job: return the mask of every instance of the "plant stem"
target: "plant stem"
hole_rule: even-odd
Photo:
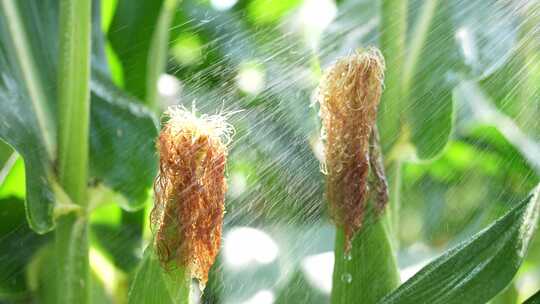
[[[368,226],[368,224],[353,240],[350,255],[344,255],[344,233],[342,229],[338,228],[336,232],[335,251],[335,258],[331,299],[332,304],[358,303],[367,304],[376,303],[383,297],[398,286],[400,281],[395,258],[393,253],[391,241],[385,224],[386,218],[383,216],[375,222]]]
[[[420,54],[425,44],[429,29],[433,20],[436,10],[438,4],[438,0],[426,0],[422,7],[420,15],[415,25],[406,62],[403,68],[402,89],[403,94],[408,98],[411,82],[417,66],[418,60],[420,60]]]
[[[89,92],[91,31],[91,0],[60,0],[60,53],[58,75],[59,122],[58,135],[59,142],[58,151],[58,172],[59,182],[74,204],[81,206],[83,211],[81,214],[71,213],[60,217],[57,221],[56,235],[57,283],[57,303],[90,303],[89,295],[88,232],[86,215],[89,138],[89,122],[90,96]]]
[[[385,83],[385,89],[382,96],[381,109],[379,116],[380,125],[385,127],[380,128],[383,152],[388,152],[394,143],[399,137],[403,108],[402,104],[407,104],[402,95],[402,90],[401,86],[403,69],[405,54],[405,42],[407,26],[407,0],[382,0],[380,47],[386,62]]]
[[[59,151],[58,166],[60,183],[74,202],[81,205],[86,203],[88,152],[89,105],[90,45],[90,0],[62,0],[60,10],[60,48],[59,71]]]
[[[79,216],[75,212],[61,217],[56,221],[56,253],[55,257],[56,261],[56,291],[57,299],[56,303],[83,303],[81,304],[90,303],[89,294],[90,284],[88,254],[88,230],[86,218]]]
[[[166,66],[169,32],[169,24],[174,15],[175,10],[179,1],[177,0],[165,0],[162,5],[159,17],[151,40],[147,63],[146,95],[145,100],[147,105],[152,109],[159,112],[157,84],[160,76],[163,72]]]
[[[402,186],[401,179],[401,172],[403,161],[397,158],[391,165],[389,169],[390,173],[389,178],[390,191],[389,196],[389,203],[387,213],[389,228],[388,230],[393,237],[394,248],[399,248],[399,237],[397,234],[399,227],[399,218],[401,186]]]
[[[381,23],[381,49],[386,61],[385,84],[385,91],[383,92],[381,106],[383,110],[379,112],[379,120],[381,136],[381,143],[383,154],[387,155],[399,142],[399,140],[402,136],[404,119],[402,118],[404,108],[407,103],[406,96],[403,96],[402,77],[405,55],[407,24],[407,14],[408,0],[382,0]],[[397,238],[394,234],[398,225],[398,214],[400,207],[399,191],[401,182],[399,174],[401,166],[401,160],[397,159],[391,166],[390,183],[390,201],[387,212],[389,218],[388,222],[389,226],[388,232],[393,236],[394,242],[397,246]]]
[[[517,101],[520,103],[520,107],[528,109],[527,111],[523,111],[517,118],[522,126],[530,126],[529,134],[538,134],[540,131],[540,124],[537,120],[540,114],[540,106],[536,97],[540,95],[540,89],[538,85],[540,78],[540,39],[537,39],[538,35],[538,29],[537,27],[540,22],[540,2],[530,2],[527,7],[527,12],[525,20],[521,28],[521,47],[518,48],[518,55],[522,61],[523,72],[519,73],[521,77],[519,84],[519,96]]]

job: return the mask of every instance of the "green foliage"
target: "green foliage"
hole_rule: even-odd
[[[162,6],[165,1],[161,0],[155,1],[142,1],[135,3],[128,0],[118,0],[114,16],[109,27],[108,37],[112,47],[122,64],[124,84],[125,88],[141,101],[146,97],[146,76],[148,73],[148,56],[152,39],[159,13]]]
[[[96,70],[92,76],[92,85],[90,159],[90,174],[99,182],[103,181],[106,185],[126,196],[128,202],[123,206],[129,209],[140,208],[147,195],[146,187],[151,185],[155,169],[153,141],[157,133],[157,122],[152,113],[143,107],[133,104],[135,99],[117,89]],[[17,61],[13,49],[6,47],[13,43],[6,27],[2,27],[2,36],[3,46],[0,61],[4,75],[0,92],[2,101],[7,110],[1,112],[3,122],[0,135],[5,140],[19,152],[27,164],[27,199],[29,223],[38,233],[50,230],[53,224],[53,217],[54,194],[52,189],[56,179],[52,173],[53,159],[47,156],[42,131],[36,123],[35,112],[25,89],[19,86],[24,83],[14,65]],[[43,9],[50,13],[39,19],[28,19],[26,25],[32,42],[41,49],[54,51],[57,38],[54,26],[50,26],[58,15],[58,6],[45,0],[40,6],[29,6],[34,11]],[[55,83],[54,78],[50,76],[35,80],[42,82],[41,86],[49,88]],[[54,64],[49,56],[41,54],[50,61],[44,61],[44,75],[49,72],[46,68]],[[53,113],[56,109],[50,101],[45,112]],[[39,27],[50,40],[35,35],[42,31],[32,31]],[[125,147],[140,147],[132,152]],[[49,89],[46,95],[55,96]],[[5,16],[0,21],[8,22]]]
[[[95,72],[92,83],[92,102],[90,140],[90,155],[91,175],[112,189],[120,193],[126,198],[125,203],[121,200],[117,201],[127,210],[136,210],[142,207],[148,196],[148,186],[151,185],[156,171],[156,164],[154,140],[157,136],[158,124],[154,115],[146,108],[138,105],[136,100],[117,88],[107,79]]]
[[[452,98],[452,90],[457,80],[451,69],[455,67],[458,62],[457,54],[457,47],[453,39],[454,33],[449,2],[445,1],[430,0],[425,2],[421,10],[421,14],[416,21],[414,30],[409,47],[409,55],[404,67],[403,94],[409,97],[409,104],[401,104],[405,109],[407,120],[411,125],[411,141],[415,145],[417,156],[421,159],[428,159],[436,157],[444,148],[452,132],[453,109]]]
[[[275,302],[277,304],[284,304],[293,302],[300,304],[321,304],[328,303],[328,299],[326,295],[320,291],[316,289],[311,287],[303,274],[299,270],[293,274],[293,275],[287,285],[280,291],[278,296]]]
[[[540,303],[540,290],[537,292],[524,302],[523,304],[536,304]]]
[[[35,113],[26,88],[20,86],[25,82],[20,77],[15,66],[16,60],[8,54],[8,50],[14,50],[8,47],[9,43],[5,25],[6,20],[1,16],[2,40],[0,47],[0,65],[3,75],[0,81],[0,101],[3,109],[0,113],[0,137],[21,154],[26,164],[26,191],[27,217],[29,223],[34,230],[41,233],[48,231],[52,228],[53,224],[52,218],[54,202],[54,196],[51,184],[52,172],[51,164],[52,160],[48,154],[45,145],[42,132],[37,124]]]
[[[24,202],[18,198],[11,197],[0,199],[0,246],[2,250],[0,253],[0,297],[4,299],[17,300],[27,298],[29,295],[26,284],[25,272],[25,268],[39,247],[50,238],[46,236],[40,236],[34,232],[25,225],[21,225],[25,220]]]
[[[261,24],[276,23],[288,12],[293,8],[299,4],[300,0],[289,0],[285,1],[271,0],[255,0],[250,2],[247,8],[248,16],[254,24]]]
[[[376,303],[398,285],[400,280],[395,259],[393,255],[391,240],[385,226],[384,221],[387,219],[383,217],[375,222],[368,225],[353,239],[351,251],[349,254],[344,253],[344,235],[342,231],[338,229],[335,245],[335,259],[331,300],[332,304],[347,303]]]
[[[157,110],[157,80],[166,63],[166,52],[168,45],[168,32],[169,22],[176,7],[178,0],[168,0],[146,1],[134,3],[128,0],[118,0],[114,16],[109,27],[108,35],[112,48],[122,64],[122,77],[125,89],[140,100],[145,102],[152,108]]]
[[[149,246],[145,251],[144,257],[140,265],[137,270],[136,274],[128,295],[128,304],[161,303],[168,303],[189,304],[191,280],[186,278],[182,269],[174,269],[164,272],[151,246]]]
[[[64,23],[59,26],[75,30],[69,35],[64,35],[64,48],[70,49],[60,61],[63,68],[56,68],[56,58],[48,53],[58,49],[58,32],[59,3],[47,1],[37,3],[5,1],[0,23],[16,25],[9,27],[2,26],[0,58],[3,75],[1,86],[2,106],[9,110],[2,112],[3,125],[0,134],[25,160],[27,190],[25,195],[29,225],[36,231],[42,233],[51,230],[56,221],[56,243],[57,257],[55,261],[60,268],[56,268],[58,285],[66,288],[65,292],[52,294],[58,300],[73,301],[73,297],[78,297],[84,303],[87,288],[91,288],[87,282],[89,272],[87,226],[83,211],[76,211],[72,200],[86,208],[88,201],[86,190],[88,183],[86,169],[88,161],[87,154],[99,150],[90,157],[90,170],[95,184],[103,182],[114,190],[123,194],[128,198],[119,201],[125,207],[132,210],[139,208],[146,199],[148,187],[154,174],[153,141],[157,133],[157,125],[152,114],[140,106],[128,104],[126,95],[107,82],[106,77],[96,75],[92,76],[92,106],[83,100],[90,97],[89,67],[86,76],[80,70],[85,61],[89,66],[90,48],[85,56],[85,40],[78,44],[81,49],[71,49],[72,42],[85,36],[84,19],[79,19],[81,27],[72,27],[71,21],[90,7],[73,7],[67,2],[63,3]],[[57,109],[62,109],[58,116],[63,124],[58,148],[50,137],[56,128],[45,126],[56,116]],[[135,153],[126,151],[125,145],[134,146],[138,143],[140,147]],[[97,63],[103,54],[98,47],[94,47]],[[63,102],[57,108],[53,100],[58,94]],[[91,117],[91,140],[88,140],[88,121]],[[39,11],[47,12],[38,18],[31,13]],[[61,72],[58,90],[55,71]],[[99,46],[99,35],[94,35],[94,46]],[[99,197],[91,197],[89,202],[100,203]],[[99,14],[94,14],[94,24],[100,22]],[[2,192],[15,192],[3,187]],[[126,168],[133,169],[134,173],[126,172]],[[141,139],[148,144],[140,146]],[[90,25],[89,11],[87,24]],[[71,77],[67,71],[75,73]],[[111,159],[115,164],[106,162]],[[92,192],[94,196],[100,190]],[[38,61],[44,64],[35,65]]]
[[[385,297],[380,303],[485,303],[495,296],[509,284],[523,261],[537,225],[540,212],[540,184],[527,199],[516,206],[504,216],[482,231],[445,253],[422,269],[414,276],[395,291]]]

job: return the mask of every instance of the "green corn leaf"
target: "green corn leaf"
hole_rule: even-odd
[[[457,47],[454,38],[454,29],[451,19],[450,5],[446,1],[428,0],[424,4],[416,21],[403,72],[403,87],[404,95],[409,97],[409,105],[405,109],[406,121],[410,123],[412,143],[416,146],[417,157],[421,159],[428,159],[436,157],[445,147],[452,131],[453,115],[452,90],[456,83],[453,74],[453,70],[459,61]]]
[[[421,160],[436,158],[445,147],[452,133],[453,115],[452,91],[457,84],[457,74],[465,74],[474,78],[481,78],[489,76],[507,62],[515,48],[520,21],[518,11],[520,4],[505,4],[495,0],[448,1],[436,0],[419,1],[419,0],[381,2],[382,17],[377,28],[378,11],[369,9],[378,6],[371,1],[360,1],[353,0],[341,2],[339,17],[329,29],[328,35],[329,39],[324,51],[339,48],[341,53],[349,52],[353,49],[373,43],[379,38],[380,46],[387,62],[386,85],[380,112],[380,130],[385,149],[397,140],[401,133],[410,134],[410,139],[416,148],[417,156]],[[401,5],[407,6],[405,18],[401,18]],[[330,52],[332,59],[336,57],[334,52]],[[390,12],[385,19],[386,9]],[[401,27],[408,28],[405,32]]]
[[[452,133],[453,123],[453,113],[452,92],[458,82],[457,74],[466,74],[476,78],[486,77],[498,69],[510,58],[516,43],[517,33],[519,26],[518,14],[516,13],[517,5],[505,5],[498,1],[473,0],[467,2],[455,1],[427,0],[420,6],[414,5],[420,1],[411,1],[410,9],[411,15],[418,15],[409,35],[408,55],[406,59],[403,74],[403,94],[408,97],[408,106],[405,106],[406,116],[411,128],[411,139],[416,147],[418,159],[429,159],[437,157],[445,147]]]
[[[185,304],[189,304],[191,279],[178,279],[183,277],[184,273],[179,268],[166,271],[165,272],[155,254],[151,245],[146,248],[143,259],[140,264],[136,272],[134,280],[131,285],[128,295],[128,304],[161,303],[166,304],[170,303]]]
[[[331,297],[331,304],[362,303],[376,303],[385,295],[399,285],[399,276],[391,242],[385,221],[387,220],[384,216],[365,226],[352,241],[352,247],[349,254],[344,253],[345,240],[343,230],[339,228],[336,234],[335,251],[335,259]]]
[[[0,302],[3,300],[10,300],[14,301],[21,300],[28,296],[29,292],[25,276],[25,267],[40,246],[49,239],[49,237],[36,234],[26,225],[21,225],[25,219],[24,202],[17,198],[10,197],[0,199],[0,248],[3,248],[0,252]]]
[[[142,102],[146,95],[146,77],[148,70],[147,62],[153,33],[155,29],[155,25],[158,20],[161,7],[164,1],[163,0],[151,1],[141,1],[119,0],[116,9],[115,14],[110,24],[108,36],[112,47],[122,64],[123,70],[124,87]]]
[[[537,26],[540,21],[540,14],[536,13],[540,10],[540,2],[530,1],[519,5],[526,5],[522,8],[523,14],[522,23],[519,27],[519,40],[510,59],[502,67],[487,77],[482,79],[479,83],[482,88],[501,112],[512,118],[517,125],[530,136],[539,139],[540,124],[538,117],[540,114],[540,107],[538,101],[538,97],[540,93],[540,88],[538,85],[540,78],[540,39],[537,39]],[[505,38],[507,36],[500,33],[496,33]]]
[[[518,34],[523,22],[518,11],[522,10],[525,2],[520,2],[509,3],[497,0],[471,0],[467,1],[451,0],[452,10],[452,19],[455,26],[455,39],[460,47],[460,56],[466,68],[467,75],[477,79],[485,78],[499,69],[515,54],[517,42]]]
[[[522,129],[518,123],[500,111],[495,106],[496,102],[488,96],[486,91],[475,82],[469,81],[463,81],[454,92],[454,100],[459,103],[462,109],[468,111],[469,116],[462,122],[465,126],[479,124],[483,124],[494,127],[496,132],[500,133],[500,138],[509,142],[517,152],[522,155],[532,169],[538,174],[540,174],[540,146],[534,137],[534,132],[535,124],[527,125],[527,129]],[[529,112],[536,113],[535,107],[522,107],[528,111],[520,111],[524,113]],[[477,134],[483,132],[493,137],[493,131],[476,131]],[[529,135],[525,132],[531,132],[531,128],[533,133]]]
[[[524,302],[523,304],[540,304],[540,290],[538,291]]]
[[[519,292],[517,288],[515,283],[511,283],[504,291],[500,293],[494,298],[490,301],[490,304],[516,304],[520,302],[518,302]]]
[[[457,1],[428,0],[420,7],[414,4],[420,1],[411,1],[410,10],[412,16],[417,9],[417,19],[409,38],[408,55],[403,73],[403,95],[408,96],[407,119],[411,126],[412,140],[417,150],[417,156],[421,159],[430,159],[438,156],[445,147],[452,132],[453,114],[452,91],[457,84],[457,73],[466,74],[474,78],[483,78],[492,74],[509,60],[515,48],[519,26],[518,4],[504,4],[499,1],[474,0],[465,2]]]
[[[146,248],[143,259],[138,268],[133,282],[131,285],[128,296],[128,304],[149,303],[161,303],[165,304],[169,303],[173,303],[165,285],[163,276],[163,272],[159,263],[159,262],[152,252],[153,251]]]
[[[2,167],[3,168],[9,161],[13,153],[13,149],[6,143],[4,141],[0,140],[0,167]],[[0,175],[0,185],[2,182],[2,175]]]
[[[110,25],[108,36],[112,47],[122,64],[124,85],[126,90],[151,107],[156,109],[156,89],[157,79],[166,62],[166,47],[168,43],[168,31],[169,23],[174,14],[178,0],[133,1],[127,0],[119,0],[117,6],[115,14]]]
[[[1,10],[0,17],[0,90],[0,137],[23,157],[26,170],[26,207],[29,224],[36,232],[43,233],[51,230],[54,226],[53,213],[56,198],[53,189],[56,182],[53,166],[56,156],[55,128],[56,106],[56,61],[58,34],[58,3],[54,1],[16,1],[6,0],[1,3],[9,8]],[[121,207],[132,210],[140,207],[146,199],[155,169],[153,141],[157,133],[157,121],[154,115],[143,106],[133,102],[133,98],[112,85],[108,78],[100,75],[105,72],[101,39],[102,33],[94,31],[93,70],[91,85],[92,90],[90,144],[90,173],[93,181],[101,182],[127,198]],[[100,22],[99,15],[94,9],[93,23]],[[9,26],[15,20],[18,26]]]
[[[28,221],[32,229],[40,233],[48,232],[54,224],[52,219],[54,202],[54,196],[51,184],[52,170],[52,161],[45,144],[45,135],[38,124],[38,119],[30,96],[22,78],[21,72],[15,64],[17,62],[12,56],[14,51],[9,47],[10,41],[5,25],[6,19],[0,14],[0,69],[2,73],[0,79],[0,125],[0,138],[14,148],[24,158],[26,171],[26,212]]]
[[[525,257],[528,247],[538,223],[540,208],[540,184],[527,199],[516,206],[505,215],[479,233],[452,249],[448,251],[425,267],[396,290],[381,300],[380,304],[397,303],[401,304],[410,303],[443,303],[447,304],[456,303],[485,303],[502,291],[512,280]]]
[[[277,295],[276,301],[273,303],[280,304],[292,303],[307,304],[307,303],[314,304],[323,304],[329,302],[328,296],[312,286],[300,270],[296,270],[289,281],[279,291]]]
[[[154,141],[158,133],[158,123],[154,115],[145,107],[136,102],[127,94],[113,85],[109,80],[95,72],[91,80],[92,98],[90,141],[90,165],[91,175],[104,182],[107,186],[120,193],[128,200],[124,203],[120,202],[123,209],[134,210],[142,207],[147,198],[148,188],[151,184],[157,167],[156,163]]]

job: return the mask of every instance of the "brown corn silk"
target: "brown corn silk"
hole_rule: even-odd
[[[191,112],[179,107],[172,107],[167,112],[169,119],[164,126],[158,138],[157,147],[159,154],[159,171],[154,183],[155,201],[151,216],[152,226],[155,234],[154,243],[157,255],[163,267],[168,270],[183,266],[189,276],[198,279],[203,289],[207,280],[209,271],[214,262],[220,247],[226,185],[224,173],[227,154],[226,140],[232,135],[232,127],[226,123],[223,116],[218,115],[197,117]]]
[[[337,226],[344,229],[346,251],[348,251],[353,237],[361,228],[365,214],[368,195],[368,180],[370,168],[369,155],[369,148],[370,136],[376,122],[377,109],[381,97],[384,74],[384,60],[378,49],[370,48],[366,50],[360,50],[351,55],[338,60],[323,76],[319,88],[320,115],[322,120],[322,137],[324,144],[325,157],[324,170],[327,176],[326,193],[331,218]]]

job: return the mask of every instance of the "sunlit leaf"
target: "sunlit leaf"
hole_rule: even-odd
[[[26,194],[25,179],[25,169],[24,162],[21,157],[14,153],[2,169],[0,169],[0,199],[8,197],[15,197],[21,199],[25,199]]]
[[[540,210],[540,184],[527,199],[516,206],[505,215],[491,225],[469,239],[448,251],[425,267],[396,290],[384,298],[380,303],[486,303],[505,288],[510,282],[519,268],[527,252],[528,247],[536,229]]]
[[[2,168],[6,165],[5,164],[12,155],[13,153],[13,149],[6,143],[2,140],[0,138],[0,168]],[[1,176],[0,178],[0,185],[1,183]]]
[[[255,1],[250,1],[247,7],[247,12],[249,17],[253,23],[258,24],[266,24],[279,21],[279,19],[293,8],[297,6],[301,2],[298,0],[253,0]]]

